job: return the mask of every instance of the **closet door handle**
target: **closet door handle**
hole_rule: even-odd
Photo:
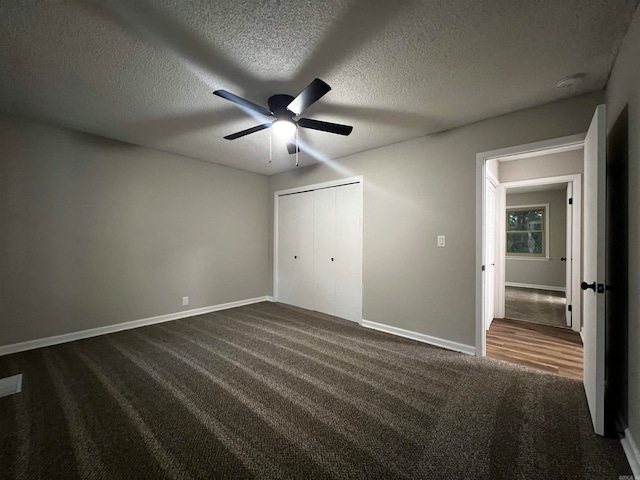
[[[334,259],[332,256],[331,259],[332,263],[334,260]]]
[[[297,255],[294,255],[294,259],[297,259]]]

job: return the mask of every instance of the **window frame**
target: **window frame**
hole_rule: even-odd
[[[530,260],[550,260],[549,254],[550,250],[549,239],[549,222],[550,212],[549,203],[544,204],[518,205],[506,205],[504,221],[505,219],[505,259]],[[508,246],[507,238],[510,233],[516,233],[519,231],[510,231],[508,228],[508,216],[510,211],[540,210],[541,208],[543,211],[543,244],[542,253],[538,254],[507,252],[507,244]],[[529,231],[520,231],[524,233]]]

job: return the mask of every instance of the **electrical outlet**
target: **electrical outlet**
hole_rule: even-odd
[[[182,304],[183,306],[187,306],[189,303],[189,298],[188,296],[184,296],[183,298],[182,296]]]
[[[440,247],[445,247],[445,236],[443,235],[438,235],[437,238],[437,246]]]

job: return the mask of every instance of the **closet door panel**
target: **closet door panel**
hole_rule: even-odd
[[[335,315],[339,317],[359,322],[362,318],[362,183],[340,186],[336,188],[335,249]]]
[[[314,198],[314,310],[332,315],[334,314],[335,294],[335,274],[334,249],[336,230],[335,226],[336,212],[336,188],[328,188],[314,191]]]
[[[313,192],[305,192],[299,194],[287,195],[279,197],[278,212],[278,301],[304,308],[313,309],[313,229],[314,203]]]

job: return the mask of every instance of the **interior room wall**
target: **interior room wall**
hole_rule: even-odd
[[[582,173],[584,165],[584,150],[582,148],[570,151],[511,161],[503,161],[499,162],[499,179],[501,183],[516,181],[566,175]]]
[[[603,102],[603,93],[597,92],[467,125],[463,127],[287,172],[270,177],[271,192],[289,188],[358,175],[364,175],[363,302],[364,319],[472,346],[475,342],[475,193],[476,154],[480,152],[586,132],[596,105]],[[436,235],[446,235],[446,248],[436,247]],[[345,138],[327,141],[349,141]],[[273,215],[272,199],[269,213]]]
[[[640,178],[640,61],[640,8],[636,12],[624,39],[610,77],[606,91],[606,97],[608,128],[612,128],[623,109],[628,105],[629,125],[629,241],[629,267],[628,272],[629,288],[628,379],[628,428],[637,446],[640,447],[640,297],[638,293],[640,289],[640,190],[637,185]]]
[[[514,206],[549,204],[548,214],[549,236],[548,252],[549,260],[545,259],[536,260],[519,258],[506,258],[505,273],[505,281],[512,283],[557,287],[564,289],[566,281],[566,262],[561,261],[561,257],[566,257],[566,186],[564,190],[559,190],[512,194],[507,191],[506,200],[507,207]]]
[[[270,270],[268,262],[268,178],[263,176],[85,134],[2,115],[0,119],[0,253],[0,346],[197,308],[268,295]],[[189,306],[182,306],[182,296],[189,296]]]

